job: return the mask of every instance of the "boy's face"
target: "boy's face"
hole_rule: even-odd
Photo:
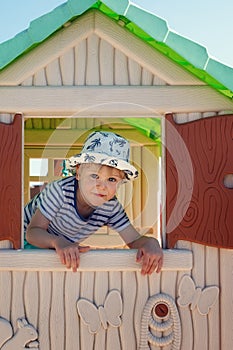
[[[91,164],[83,164],[78,167],[77,168],[76,178],[79,180],[79,189],[82,197],[86,204],[93,207],[96,207],[101,205],[105,202],[113,198],[116,193],[118,187],[122,181],[124,177],[124,172],[115,168],[103,165],[95,164]]]

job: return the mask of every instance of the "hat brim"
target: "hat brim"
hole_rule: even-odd
[[[124,160],[116,158],[117,157],[111,157],[102,153],[93,153],[95,152],[85,153],[85,152],[69,158],[66,161],[66,168],[71,170],[75,168],[77,165],[82,164],[89,164],[93,163],[103,165],[109,166],[120,170],[124,172],[127,179],[129,180],[133,180],[137,178],[138,176],[138,172],[136,168],[128,162]]]

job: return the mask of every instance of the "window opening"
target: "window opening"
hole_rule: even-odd
[[[160,233],[161,229],[161,211],[163,206],[162,193],[162,186],[161,129],[161,119],[157,118],[105,118],[46,118],[46,123],[40,118],[25,119],[25,204],[36,194],[40,192],[48,183],[67,175],[64,170],[64,159],[81,152],[82,145],[88,134],[94,130],[103,130],[115,132],[123,136],[129,140],[131,145],[131,161],[138,169],[140,174],[139,179],[120,187],[117,195],[124,207],[131,221],[141,234],[153,235],[161,241]],[[123,244],[121,240],[119,244],[119,235],[109,229],[104,227],[94,235],[90,237],[88,244],[95,246],[106,246],[106,236],[110,237],[109,247],[118,247]],[[39,119],[43,122],[39,122],[35,119]],[[47,128],[42,128],[44,124]]]

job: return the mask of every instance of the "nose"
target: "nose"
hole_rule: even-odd
[[[106,188],[106,181],[105,180],[97,179],[96,182],[96,187],[100,188],[104,188],[102,189]]]

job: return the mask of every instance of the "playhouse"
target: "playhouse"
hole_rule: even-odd
[[[233,198],[232,194],[233,182],[233,70],[210,58],[205,48],[170,31],[165,21],[126,1],[85,1],[69,0],[62,5],[31,23],[28,29],[0,46],[0,175],[0,286],[0,349],[81,350],[197,350],[229,350],[233,348],[232,326],[233,322],[232,272],[233,266]],[[128,215],[141,234],[151,235],[159,239],[164,250],[164,265],[161,273],[143,277],[135,260],[135,251],[127,249],[116,232],[103,228],[87,240],[93,250],[81,256],[81,265],[77,273],[67,270],[60,262],[54,251],[38,249],[25,250],[23,246],[23,205],[47,183],[66,175],[63,160],[80,151],[84,140],[90,130],[111,130],[129,139],[131,147],[131,160],[141,175],[132,185],[126,184],[118,195]],[[32,162],[39,159],[44,161],[45,171],[33,174]]]

